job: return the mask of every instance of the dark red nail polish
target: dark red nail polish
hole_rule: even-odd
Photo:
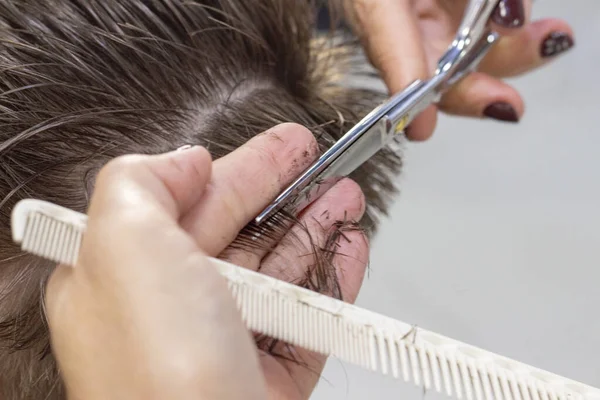
[[[490,105],[485,109],[483,113],[486,117],[502,121],[509,122],[518,122],[519,118],[516,112],[513,107],[509,104],[504,102],[497,102]]]
[[[501,0],[493,13],[491,18],[493,22],[508,28],[518,28],[524,25],[525,19],[525,10],[523,4],[523,0]]]
[[[544,40],[541,45],[540,51],[543,58],[555,56],[568,50],[574,46],[574,41],[572,37],[566,33],[562,32],[553,32],[548,35]]]

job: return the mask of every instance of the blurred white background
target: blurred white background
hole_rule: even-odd
[[[600,211],[600,130],[597,125],[600,117],[600,0],[536,0],[534,18],[553,16],[564,18],[574,26],[576,47],[548,66],[513,82],[526,100],[526,113],[519,125],[443,117],[433,138],[425,143],[410,144],[406,151],[406,165],[401,181],[402,193],[372,246],[371,269],[358,300],[360,306],[577,380],[600,388]],[[408,384],[345,364],[331,358],[312,399],[423,399],[422,391]],[[430,392],[425,398],[446,398]]]

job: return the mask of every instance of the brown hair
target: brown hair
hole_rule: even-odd
[[[357,46],[353,38],[314,37],[314,5],[305,0],[0,0],[0,227],[0,298],[0,399],[57,399],[65,397],[51,353],[43,310],[43,288],[53,265],[23,254],[10,240],[9,212],[17,200],[27,197],[38,197],[85,213],[96,173],[110,158],[129,153],[162,153],[186,144],[206,145],[215,159],[227,154],[257,134],[281,122],[301,123],[313,131],[323,151],[383,99],[381,93],[347,86],[350,76],[360,72],[361,61],[355,57]],[[351,175],[365,193],[368,208],[360,224],[370,234],[395,191],[392,176],[400,171],[401,161],[399,154],[385,149]],[[322,265],[328,249],[314,249],[316,264]],[[243,245],[252,228],[241,233],[237,243]]]

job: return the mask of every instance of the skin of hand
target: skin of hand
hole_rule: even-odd
[[[50,328],[52,346],[70,399],[266,399],[307,399],[314,389],[326,358],[298,349],[292,350],[306,365],[301,365],[257,351],[251,334],[244,326],[226,283],[206,258],[219,256],[242,230],[278,192],[315,159],[318,145],[309,130],[294,124],[281,124],[257,136],[235,151],[213,162],[205,148],[199,147],[153,156],[131,155],[118,158],[108,163],[99,173],[88,212],[88,227],[75,268],[59,265],[53,273],[47,287],[45,304]],[[364,197],[358,185],[345,178],[300,215],[318,244],[326,239],[325,231],[338,219],[360,219],[364,211]],[[286,240],[296,227],[274,239],[274,252],[236,250],[227,252],[227,260],[281,279],[292,279],[306,271],[297,242]],[[368,243],[361,232],[348,232],[340,245],[336,266],[345,301],[353,302],[361,286],[368,258]],[[294,264],[280,265],[281,259],[296,260]]]
[[[563,20],[551,18],[530,22],[532,0],[501,0],[491,18],[492,28],[502,36],[482,61],[477,71],[468,76],[448,91],[437,105],[432,105],[414,120],[405,132],[410,140],[426,140],[431,136],[436,126],[438,110],[453,115],[472,117],[486,117],[508,122],[518,122],[524,112],[524,102],[519,93],[501,79],[518,76],[544,66],[574,45],[572,28]],[[370,60],[379,71],[391,93],[398,93],[416,79],[426,79],[434,72],[438,60],[452,42],[464,14],[468,0],[339,0],[344,14],[363,43]]]

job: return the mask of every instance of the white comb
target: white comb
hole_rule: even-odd
[[[412,382],[418,386],[459,399],[496,400],[600,400],[600,390],[443,336],[267,276],[217,259],[210,259],[227,280],[248,329],[327,356],[331,355],[350,363]],[[58,263],[75,266],[87,221],[87,216],[48,202],[28,199],[19,202],[12,211],[12,234],[15,242],[21,244],[22,250]]]

